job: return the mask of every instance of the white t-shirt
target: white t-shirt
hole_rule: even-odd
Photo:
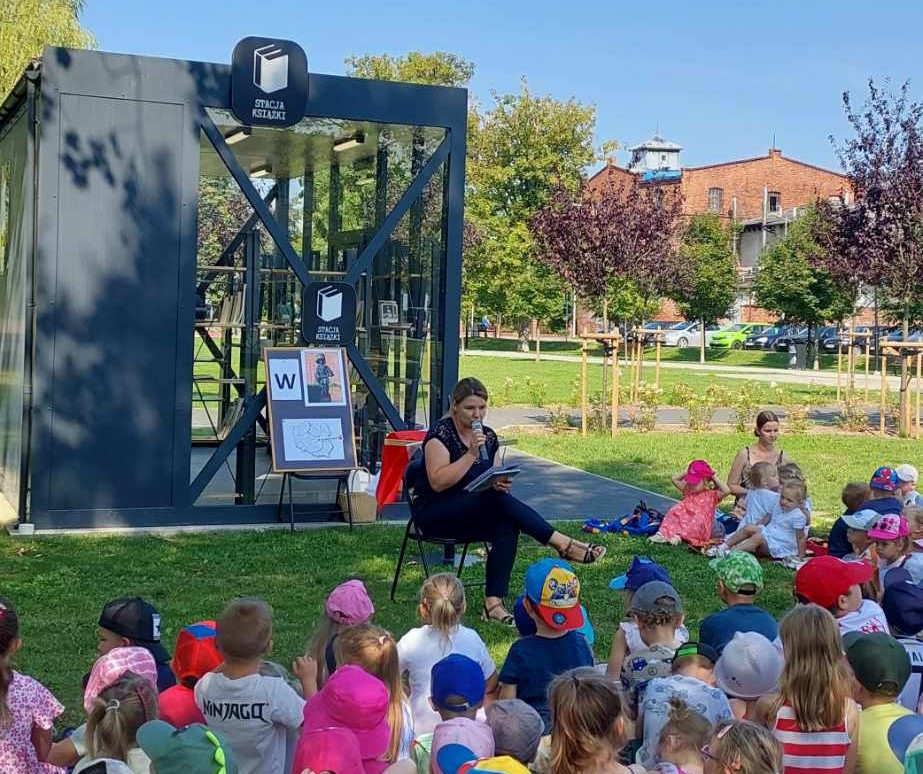
[[[284,679],[256,674],[232,680],[220,673],[212,672],[205,675],[195,686],[195,700],[208,725],[224,735],[235,754],[240,774],[286,774],[286,742],[289,729],[297,729],[303,722],[304,701]]]
[[[778,509],[779,496],[777,492],[763,488],[748,490],[746,497],[746,511],[740,523],[740,527],[756,524],[766,516],[771,514]]]
[[[649,646],[645,643],[641,637],[638,625],[635,621],[624,621],[619,623],[619,627],[625,636],[627,648],[627,654],[634,653],[648,648]],[[676,649],[682,645],[689,641],[689,633],[687,628],[683,624],[676,629],[673,648]]]
[[[858,611],[852,612],[836,619],[841,635],[855,631],[865,633],[889,633],[889,627],[883,610],[877,603],[871,600],[864,599]]]
[[[397,645],[401,672],[408,672],[408,682],[410,689],[410,702],[416,735],[432,732],[441,719],[428,703],[431,693],[431,669],[438,661],[453,653],[467,656],[480,665],[485,681],[496,672],[496,666],[489,654],[486,646],[476,631],[460,624],[447,640],[429,624],[409,630],[399,641]]]
[[[806,518],[800,507],[784,513],[779,509],[774,512],[769,523],[764,527],[762,534],[766,542],[771,558],[778,559],[795,556],[798,552],[796,532],[805,530],[807,523]]]

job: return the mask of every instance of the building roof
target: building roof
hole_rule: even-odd
[[[682,146],[676,143],[667,141],[657,133],[645,142],[628,148],[632,151],[647,150],[655,150],[678,151],[682,151]]]
[[[823,172],[841,177],[845,179],[846,175],[842,173],[782,155],[781,151],[777,149],[771,149],[767,155],[742,159],[727,161],[693,167],[683,167],[683,171],[697,171],[706,170],[718,167],[738,165],[764,161],[768,158],[775,156],[786,161]]]

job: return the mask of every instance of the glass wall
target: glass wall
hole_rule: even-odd
[[[27,147],[27,121],[22,115],[5,130],[0,129],[0,490],[14,508],[18,507],[22,437],[23,399],[23,376],[25,361],[25,289],[27,248],[24,224],[26,217],[24,196]]]
[[[445,136],[444,129],[329,119],[308,118],[286,130],[241,127],[228,111],[208,111],[244,171],[268,202],[312,279],[341,281]],[[444,256],[443,168],[439,169],[375,256],[371,269],[357,284],[357,348],[408,425],[426,425],[433,380],[441,380],[441,363],[431,363],[432,331],[441,314],[438,289]],[[229,256],[236,232],[253,212],[204,134],[201,141],[199,224],[199,269],[201,294],[196,346],[198,351],[193,411],[193,437],[215,436],[234,418],[233,404],[240,389],[240,347],[243,250],[239,244]],[[268,235],[257,224],[261,256],[261,345],[299,346],[301,285]],[[384,434],[392,428],[355,370],[351,376],[360,459],[369,466],[377,459]],[[227,363],[216,361],[214,343]],[[261,365],[256,387],[262,387]],[[205,407],[213,418],[206,422]]]

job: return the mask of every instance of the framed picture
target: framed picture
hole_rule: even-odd
[[[380,324],[383,326],[392,326],[397,325],[400,321],[398,305],[396,301],[379,301],[379,312]]]
[[[322,405],[344,405],[346,401],[344,372],[343,351],[338,348],[304,348],[302,352],[302,369],[305,406]]]

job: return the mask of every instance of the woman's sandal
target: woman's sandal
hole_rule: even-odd
[[[574,543],[573,539],[569,537],[567,545],[561,550],[557,552],[562,559],[569,561],[573,561],[582,564],[590,564],[594,563],[605,556],[607,549],[605,546],[592,543],[587,544],[582,557],[573,558],[569,555]]]
[[[499,602],[488,608],[486,604],[482,608],[482,620],[489,622],[493,622],[502,624],[506,626],[515,626],[515,621],[514,616],[508,612],[504,611],[506,613],[502,616],[495,616],[491,614],[498,609],[503,609],[503,602]]]

